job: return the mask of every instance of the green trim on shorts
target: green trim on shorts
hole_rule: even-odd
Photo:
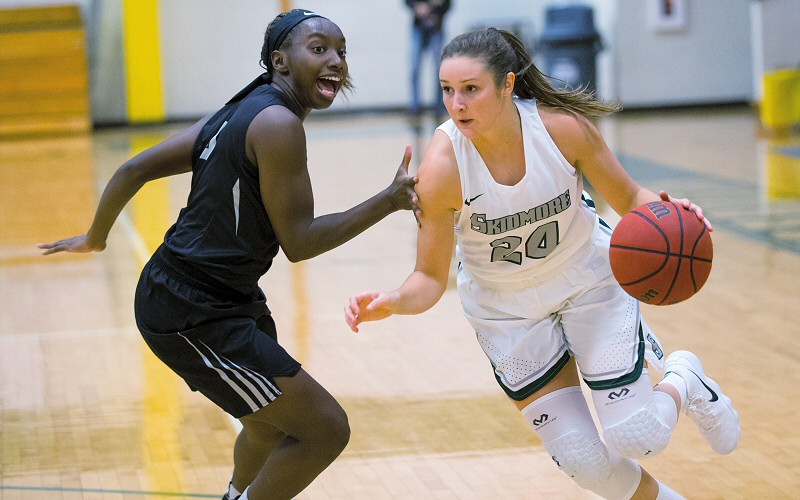
[[[555,365],[548,370],[543,376],[527,386],[517,391],[513,391],[505,386],[495,372],[495,378],[501,387],[511,399],[518,401],[523,400],[535,392],[541,389],[554,378],[569,361],[571,357],[569,351],[566,351],[561,358],[557,361]]]
[[[629,373],[615,379],[604,381],[594,382],[590,382],[584,379],[584,381],[591,390],[604,390],[611,389],[626,385],[635,382],[641,376],[644,365],[645,357],[644,359],[645,345],[643,334],[643,328],[640,321],[638,336],[639,337],[638,358],[637,362],[633,370]]]

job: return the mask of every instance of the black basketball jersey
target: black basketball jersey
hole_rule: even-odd
[[[213,286],[246,294],[257,288],[258,279],[268,271],[279,249],[279,245],[261,198],[258,167],[247,159],[245,146],[247,129],[256,115],[268,106],[279,105],[293,109],[281,92],[266,83],[243,91],[216,113],[204,126],[194,146],[191,189],[186,207],[181,210],[177,221],[166,233],[164,246],[184,267],[188,267],[192,274]]]

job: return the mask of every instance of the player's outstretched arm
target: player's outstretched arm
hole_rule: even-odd
[[[81,253],[104,250],[109,231],[124,207],[146,182],[154,179],[191,171],[192,152],[196,138],[209,116],[161,143],[140,153],[120,166],[106,185],[100,200],[92,224],[86,234],[37,245],[45,255],[61,252]]]
[[[287,258],[293,262],[309,259],[339,246],[358,235],[388,215],[400,209],[412,209],[418,217],[417,196],[414,189],[417,179],[408,174],[408,166],[411,156],[411,148],[407,146],[400,165],[389,186],[363,202],[345,211],[315,217],[313,190],[306,160],[307,152],[305,133],[300,119],[287,109],[280,106],[271,106],[263,111],[253,120],[248,131],[248,144],[259,170],[259,178],[262,200],[282,249]]]
[[[358,332],[358,327],[362,322],[380,320],[394,314],[418,314],[432,307],[441,297],[447,286],[454,242],[453,227],[454,211],[461,209],[461,191],[459,175],[449,139],[442,132],[437,132],[422,162],[417,189],[422,210],[417,243],[417,255],[415,269],[398,289],[387,292],[362,292],[351,297],[345,309],[345,320],[354,332]]]
[[[446,289],[449,268],[450,252],[446,256],[448,263],[437,272],[432,269],[428,269],[429,274],[425,271],[416,269],[411,273],[403,284],[396,290],[384,292],[362,292],[351,297],[345,309],[345,320],[353,332],[358,332],[360,323],[381,320],[395,314],[409,315],[422,313],[437,303]]]

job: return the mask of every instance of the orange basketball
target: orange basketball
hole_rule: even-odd
[[[673,202],[657,201],[640,206],[623,216],[612,233],[610,249],[610,263],[615,278],[627,293],[642,302],[655,305],[670,305],[686,300],[698,292],[705,283],[711,271],[713,252],[712,240],[704,223],[697,219],[694,213]]]

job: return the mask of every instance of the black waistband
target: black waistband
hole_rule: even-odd
[[[191,285],[198,289],[219,297],[228,298],[237,302],[250,299],[252,293],[244,294],[227,286],[200,270],[188,264],[177,256],[162,244],[152,256],[151,261],[157,265],[166,273],[172,277]]]

